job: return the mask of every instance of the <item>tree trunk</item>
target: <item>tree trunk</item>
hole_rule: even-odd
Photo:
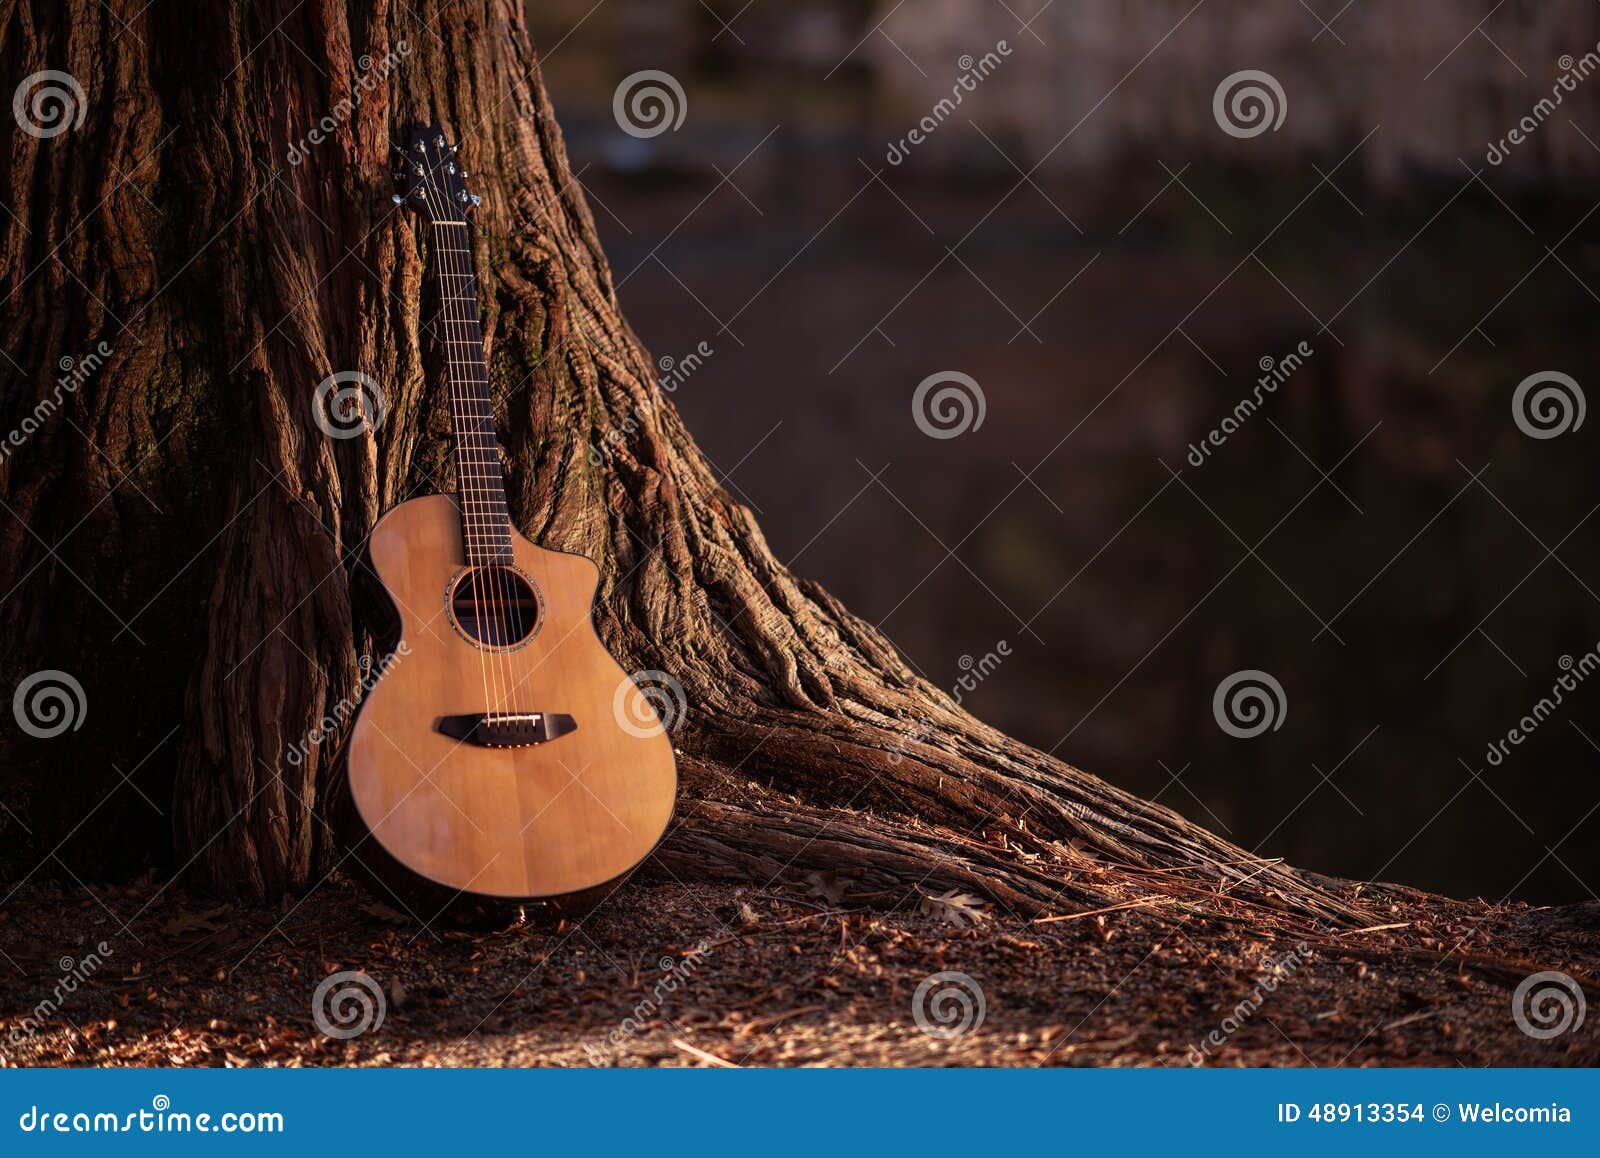
[[[359,554],[380,513],[412,495],[450,488],[448,403],[423,302],[426,232],[391,203],[391,143],[435,116],[451,126],[482,202],[473,231],[512,517],[534,542],[592,557],[603,572],[596,617],[604,642],[630,670],[667,673],[683,687],[680,811],[654,866],[681,878],[804,879],[897,901],[954,886],[1024,912],[1069,911],[1157,895],[1211,915],[1275,911],[1307,920],[1352,921],[1360,914],[1327,883],[1245,853],[1184,819],[991,730],[910,670],[883,636],[775,559],[750,514],[723,491],[655,380],[654,364],[622,316],[593,220],[568,161],[517,0],[207,4],[179,20],[158,6],[0,1],[7,86],[45,68],[69,72],[83,87],[83,124],[51,138],[15,133],[4,169],[2,346],[12,358],[4,419],[14,428],[59,390],[60,359],[109,351],[0,465],[6,520],[0,539],[0,627],[8,689],[41,668],[69,672],[86,690],[84,726],[49,740],[7,733],[8,783],[31,780],[31,866],[51,853],[78,872],[111,872],[150,857],[170,816],[173,867],[211,889],[263,899],[314,886],[341,861],[322,814],[338,730],[296,764],[287,755],[338,703],[356,698],[379,604]],[[338,371],[361,371],[380,386],[388,411],[373,435],[332,440],[313,421],[315,388]]]

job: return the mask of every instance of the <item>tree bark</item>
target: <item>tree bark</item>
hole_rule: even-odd
[[[992,730],[912,672],[882,635],[776,560],[749,512],[724,493],[655,379],[654,364],[626,322],[515,0],[205,4],[180,21],[157,6],[0,1],[6,85],[45,68],[71,72],[85,91],[83,124],[54,138],[15,133],[0,177],[4,291],[0,344],[12,359],[4,419],[14,427],[57,387],[59,361],[108,344],[109,356],[1,466],[0,593],[7,687],[39,668],[68,669],[86,688],[86,726],[50,741],[7,734],[6,768],[34,783],[29,867],[71,832],[55,856],[97,872],[138,862],[171,816],[172,867],[209,889],[263,899],[314,886],[341,861],[322,814],[337,734],[294,764],[286,755],[336,705],[359,696],[362,657],[374,656],[378,601],[359,553],[381,512],[415,494],[450,489],[448,404],[422,293],[426,232],[391,204],[391,144],[436,116],[452,128],[482,203],[473,234],[512,516],[534,542],[592,557],[603,573],[596,618],[604,642],[630,670],[667,672],[683,686],[680,812],[654,866],[681,878],[799,879],[899,901],[954,886],[1025,913],[1078,910],[1159,895],[1198,912],[1351,922],[1359,911],[1327,882],[1248,854],[1178,816]],[[388,411],[372,437],[328,439],[312,418],[315,387],[336,371],[361,371],[380,384]]]

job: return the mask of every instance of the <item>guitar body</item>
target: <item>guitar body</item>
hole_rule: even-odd
[[[356,823],[351,842],[364,863],[402,870],[430,893],[517,902],[546,901],[588,892],[623,878],[655,847],[672,815],[677,782],[672,746],[648,702],[601,643],[590,619],[598,572],[589,559],[542,549],[511,530],[509,560],[490,568],[466,566],[461,511],[454,496],[439,495],[405,502],[382,518],[369,541],[372,562],[399,615],[402,641],[360,707],[346,753],[347,817]]]

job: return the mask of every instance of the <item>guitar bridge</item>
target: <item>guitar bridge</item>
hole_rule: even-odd
[[[483,713],[450,715],[439,718],[434,725],[439,733],[475,746],[494,748],[515,748],[542,744],[576,730],[577,724],[571,715],[557,713],[530,712],[526,713]]]

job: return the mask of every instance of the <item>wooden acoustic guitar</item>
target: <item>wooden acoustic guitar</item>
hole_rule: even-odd
[[[589,559],[536,547],[515,530],[508,515],[482,340],[468,218],[476,202],[439,124],[418,132],[406,151],[397,198],[427,221],[453,411],[458,493],[407,501],[383,516],[370,538],[370,560],[398,613],[403,643],[362,703],[347,746],[343,809],[359,859],[388,880],[400,876],[434,894],[522,903],[594,896],[629,873],[655,847],[673,812],[677,777],[671,745],[649,702],[600,642],[591,620],[598,570]]]

